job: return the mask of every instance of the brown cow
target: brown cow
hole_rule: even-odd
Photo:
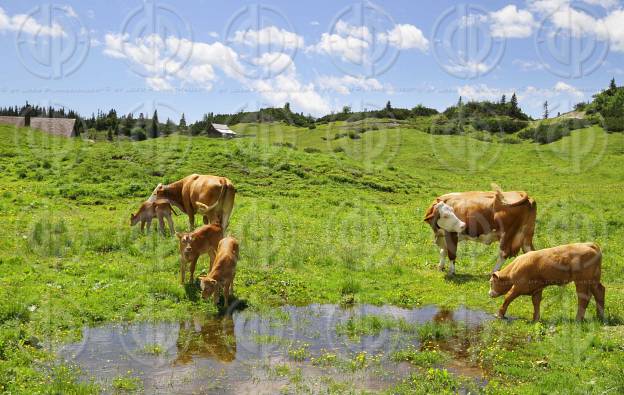
[[[446,255],[450,260],[449,274],[453,274],[458,242],[464,240],[472,240],[490,244],[495,241],[500,241],[498,258],[493,271],[498,270],[506,259],[517,255],[521,247],[525,253],[534,249],[532,241],[537,210],[535,201],[524,192],[502,192],[498,186],[493,185],[495,191],[489,192],[467,192],[451,193],[438,197],[428,209],[424,219],[432,228],[436,243],[440,248],[440,256],[439,269],[444,270]]]
[[[214,263],[210,272],[206,277],[200,278],[201,282],[202,297],[206,299],[213,294],[214,304],[218,304],[219,290],[222,287],[225,301],[225,306],[227,309],[229,297],[233,294],[233,286],[236,267],[239,251],[239,243],[234,237],[226,237],[219,242],[217,254]]]
[[[173,212],[175,213],[168,200],[164,199],[158,199],[154,200],[149,200],[142,203],[137,213],[135,214],[130,214],[130,225],[132,226],[136,225],[140,220],[141,224],[141,232],[143,232],[147,222],[147,230],[150,231],[152,219],[157,216],[160,232],[165,236],[165,227],[164,218],[167,219],[171,234],[175,234],[175,230],[171,214]]]
[[[494,297],[505,295],[505,300],[498,313],[499,318],[504,317],[510,303],[520,295],[531,295],[534,308],[533,320],[538,322],[540,315],[540,304],[542,296],[542,290],[548,285],[564,285],[570,282],[575,282],[578,299],[578,309],[576,318],[579,322],[584,319],[585,311],[592,295],[596,299],[598,317],[604,320],[605,287],[600,283],[602,255],[600,248],[594,243],[578,243],[554,247],[527,253],[518,257],[506,268],[491,275],[489,296]]]
[[[186,263],[190,262],[191,283],[193,282],[195,269],[197,261],[202,254],[208,254],[210,258],[210,267],[212,267],[220,240],[223,238],[223,230],[221,226],[217,224],[204,225],[192,232],[184,233],[175,233],[179,240],[180,262],[180,271],[181,283],[185,284]]]
[[[174,205],[180,208],[189,218],[190,231],[194,229],[194,218],[195,214],[200,213],[203,217],[204,224],[219,223],[225,231],[228,225],[230,216],[233,208],[235,195],[235,189],[230,180],[224,177],[205,175],[192,174],[182,179],[167,185],[158,185],[153,194],[157,199],[167,199]],[[197,202],[204,203],[200,210],[197,205]]]

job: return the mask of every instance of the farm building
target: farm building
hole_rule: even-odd
[[[208,136],[216,137],[233,138],[237,135],[234,131],[230,130],[228,126],[223,124],[219,124],[211,123],[208,127],[206,132]]]
[[[31,117],[30,120],[30,127],[34,129],[38,129],[46,132],[51,134],[68,137],[75,137],[74,126],[76,119],[64,118],[51,118]]]
[[[25,125],[25,117],[13,116],[0,116],[0,124],[11,125],[15,126],[16,127],[24,127]]]

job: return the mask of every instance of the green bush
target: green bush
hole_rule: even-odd
[[[566,119],[559,122],[551,123],[541,123],[535,128],[530,128],[522,130],[518,135],[520,138],[533,140],[531,141],[541,144],[547,144],[559,140],[565,136],[569,136],[571,131],[574,130],[584,128],[590,126],[590,122],[583,119],[574,119]]]
[[[603,124],[604,129],[610,132],[620,132],[624,131],[624,115],[619,115],[621,116],[608,116],[604,117]]]

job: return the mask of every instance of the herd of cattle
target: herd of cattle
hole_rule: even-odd
[[[444,270],[447,256],[450,261],[449,274],[454,275],[458,242],[462,240],[473,240],[488,244],[499,241],[499,252],[497,262],[491,275],[489,297],[506,296],[497,315],[503,318],[510,303],[520,295],[531,295],[534,308],[533,320],[539,320],[542,291],[547,286],[575,283],[578,300],[577,320],[582,320],[592,295],[595,299],[599,318],[604,319],[605,287],[600,283],[602,258],[601,249],[594,243],[576,243],[534,251],[533,239],[537,210],[536,202],[525,192],[511,191],[504,192],[494,185],[493,191],[449,193],[438,197],[427,210],[424,219],[431,227],[440,253],[439,269]],[[201,255],[208,254],[210,258],[210,269],[208,275],[199,277],[203,299],[212,296],[216,304],[222,289],[226,308],[232,292],[239,250],[238,240],[225,235],[234,204],[236,190],[230,180],[224,177],[193,174],[167,185],[158,184],[148,200],[143,203],[136,214],[131,214],[131,226],[136,225],[140,220],[142,232],[146,224],[149,231],[153,217],[158,219],[160,231],[165,235],[165,218],[171,230],[179,239],[181,284],[185,283],[186,264],[190,263],[191,284],[193,283],[196,264]],[[172,216],[175,206],[188,215],[190,232],[175,233]],[[525,252],[500,271],[501,266],[506,259],[518,255],[521,248]],[[195,215],[202,215],[204,225],[194,230]]]

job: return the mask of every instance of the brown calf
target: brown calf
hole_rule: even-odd
[[[239,250],[239,243],[234,237],[227,237],[220,241],[216,257],[210,273],[205,277],[200,278],[201,282],[202,297],[206,299],[213,294],[213,301],[217,305],[219,296],[219,289],[222,288],[225,302],[225,306],[227,309],[229,297],[233,294],[233,285]]]
[[[502,270],[491,274],[489,296],[494,297],[505,295],[505,300],[498,313],[498,317],[504,317],[510,303],[520,295],[531,295],[534,308],[533,321],[539,320],[542,291],[548,285],[563,285],[571,282],[575,282],[578,299],[578,309],[576,319],[580,321],[584,319],[585,311],[592,295],[596,301],[598,318],[603,319],[604,315],[605,288],[600,282],[602,257],[600,248],[595,243],[579,243],[559,246],[527,253],[518,257],[509,265]]]
[[[192,232],[184,233],[175,233],[179,240],[179,247],[181,264],[180,267],[180,273],[181,283],[185,284],[186,263],[190,262],[191,283],[193,282],[195,269],[197,261],[202,254],[208,254],[210,258],[210,268],[212,266],[220,240],[223,238],[223,230],[220,225],[214,224],[204,225]]]
[[[130,214],[130,225],[132,226],[136,225],[140,220],[141,224],[141,232],[143,232],[147,222],[147,230],[150,231],[152,219],[155,217],[158,219],[160,232],[165,236],[165,227],[164,218],[166,218],[168,223],[171,234],[175,234],[175,230],[171,214],[174,212],[173,209],[168,200],[160,199],[151,201],[149,200],[142,203],[137,213],[135,214]]]

